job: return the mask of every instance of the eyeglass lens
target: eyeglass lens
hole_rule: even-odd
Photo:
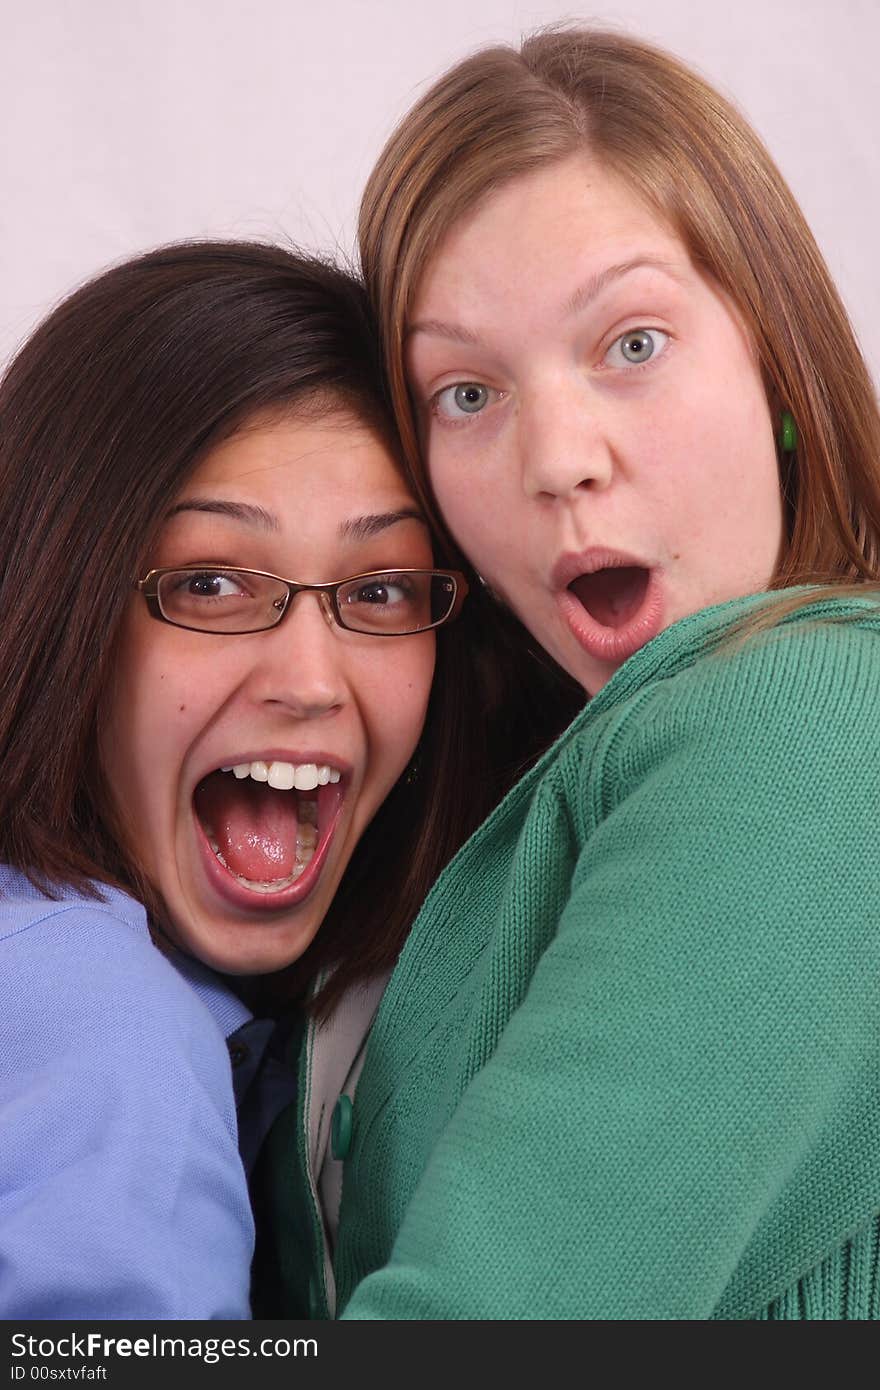
[[[287,607],[289,588],[281,581],[267,576],[240,571],[212,569],[174,571],[163,574],[158,581],[158,601],[163,615],[173,623],[205,631],[232,632],[256,631],[276,625]],[[390,635],[403,635],[420,631],[445,620],[454,605],[456,590],[455,581],[449,576],[420,571],[379,573],[357,577],[337,587],[338,619],[344,627],[354,631]]]

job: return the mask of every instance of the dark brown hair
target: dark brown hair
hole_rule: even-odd
[[[97,753],[97,725],[123,617],[169,504],[208,448],[266,409],[345,410],[374,429],[396,457],[396,441],[386,402],[365,295],[357,280],[328,264],[264,245],[224,242],[169,246],[111,269],[80,289],[55,310],[20,351],[0,385],[0,751],[4,773],[0,795],[0,859],[21,869],[50,896],[67,883],[89,892],[96,881],[124,887],[144,903],[161,926],[164,906],[123,844]],[[438,635],[437,674],[416,779],[401,778],[355,852],[327,920],[304,958],[283,977],[286,987],[301,991],[323,968],[340,965],[321,998],[324,1007],[348,984],[394,962],[413,915],[440,868],[489,808],[512,769],[562,726],[560,714],[548,717],[537,685],[523,673],[520,712],[503,724],[493,717],[493,681],[508,659],[478,595],[468,614]]]
[[[404,118],[384,149],[366,187],[360,215],[361,261],[379,321],[394,407],[408,466],[423,500],[431,501],[403,366],[407,320],[423,274],[452,224],[505,182],[587,149],[624,180],[679,234],[696,265],[712,276],[735,304],[757,348],[771,411],[778,420],[784,407],[794,412],[799,438],[796,453],[780,456],[780,476],[788,513],[788,534],[773,588],[805,582],[836,585],[880,579],[880,420],[874,388],[837,292],[799,207],[763,145],[741,115],[700,77],[668,54],[628,36],[578,27],[560,27],[529,37],[520,48],[493,47],[463,60],[441,77]]]

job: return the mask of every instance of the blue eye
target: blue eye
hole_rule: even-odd
[[[461,382],[445,388],[438,392],[434,398],[435,411],[445,419],[458,420],[481,413],[487,405],[501,396],[499,392],[478,382]]]
[[[664,349],[669,340],[669,335],[657,329],[636,328],[627,331],[611,344],[605,355],[604,361],[611,366],[623,368],[639,365],[660,354]]]

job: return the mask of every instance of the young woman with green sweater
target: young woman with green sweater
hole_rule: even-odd
[[[874,811],[880,779],[880,544],[880,423],[869,378],[836,293],[791,194],[753,133],[727,103],[675,60],[625,37],[567,29],[468,59],[437,82],[391,138],[366,191],[361,223],[363,266],[379,315],[398,420],[418,493],[443,519],[487,587],[585,691],[585,709],[458,854],[429,895],[382,997],[365,1054],[337,1105],[336,1183],[323,1187],[336,1303],[348,1318],[875,1318],[880,1316],[880,856]],[[317,1264],[313,1306],[328,1308],[334,1287]]]

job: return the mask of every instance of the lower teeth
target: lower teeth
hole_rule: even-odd
[[[233,874],[239,882],[250,890],[260,893],[269,894],[280,891],[295,882],[307,866],[298,864],[292,874],[286,878],[266,881],[255,881],[238,874]]]

